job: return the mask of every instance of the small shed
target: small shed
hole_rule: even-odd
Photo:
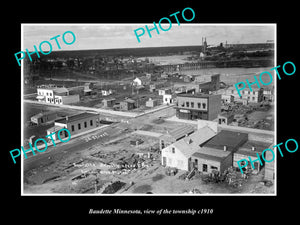
[[[125,99],[124,101],[120,102],[120,110],[125,110],[127,111],[135,108],[136,106],[136,102],[134,100],[130,99]]]
[[[218,124],[223,125],[228,125],[233,122],[234,118],[234,115],[231,113],[225,112],[218,115]]]
[[[55,120],[57,117],[57,113],[55,112],[43,112],[39,113],[31,117],[31,122],[37,124],[37,125],[44,124],[51,121]]]
[[[102,102],[104,107],[109,107],[109,108],[113,107],[116,101],[116,99],[114,98],[111,98],[107,99],[103,99]]]
[[[149,99],[146,103],[146,107],[151,107],[152,108],[158,105],[158,100],[154,100],[150,98]]]

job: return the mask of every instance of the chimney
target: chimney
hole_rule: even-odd
[[[223,150],[226,151],[227,151],[227,147],[228,146],[224,145]]]
[[[252,151],[255,151],[256,148],[253,146],[252,147]]]

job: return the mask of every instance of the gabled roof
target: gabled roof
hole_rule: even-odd
[[[174,148],[175,147],[181,151],[186,157],[189,157],[194,153],[200,150],[201,147],[199,146],[202,144],[216,135],[216,134],[212,129],[207,126],[198,130],[189,136],[182,139],[174,143],[173,142]]]
[[[58,113],[51,111],[47,111],[49,112],[42,112],[35,115],[30,118],[40,118],[47,115],[53,115]]]
[[[184,125],[185,126],[181,126],[172,130],[168,132],[168,136],[169,135],[172,137],[177,140],[178,139],[184,136],[193,132],[194,132],[194,128],[192,126]]]

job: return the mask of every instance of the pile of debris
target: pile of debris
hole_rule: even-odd
[[[175,176],[177,174],[178,170],[177,168],[169,167],[167,167],[165,171],[165,174],[168,176]]]
[[[127,184],[125,183],[120,181],[116,181],[114,182],[109,182],[104,185],[103,186],[98,192],[98,193],[107,194],[113,194],[120,190],[122,188]]]
[[[183,194],[201,194],[201,191],[199,189],[195,188],[191,189],[193,190],[187,191],[189,190],[185,190],[184,189]]]
[[[202,181],[204,181],[206,183],[212,182],[213,183],[220,183],[225,182],[229,185],[236,188],[239,187],[241,187],[246,181],[249,175],[250,171],[245,171],[244,174],[242,174],[233,167],[231,167],[227,169],[222,173],[221,173],[218,171],[213,170],[213,172],[209,174],[205,175],[202,176]]]

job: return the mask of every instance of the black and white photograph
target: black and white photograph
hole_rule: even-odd
[[[298,78],[297,73],[299,45],[297,30],[298,13],[296,3],[287,2],[275,3],[253,1],[249,2],[176,1],[156,3],[152,1],[134,2],[123,1],[49,2],[38,2],[33,1],[21,3],[10,2],[4,7],[2,37],[2,103],[2,155],[4,198],[3,220],[13,223],[19,218],[21,223],[43,223],[66,224],[89,223],[102,224],[160,222],[175,223],[194,221],[200,224],[237,223],[248,221],[259,223],[272,223],[278,220],[297,221],[298,207],[299,194],[297,190],[299,157]]]
[[[173,24],[163,23],[158,25],[146,24],[22,24],[22,51],[15,57],[22,66],[22,143],[25,153],[12,155],[22,158],[21,190],[23,195],[170,195],[180,196],[193,195],[197,196],[224,195],[276,195],[276,160],[272,155],[272,147],[276,145],[276,70],[276,24]],[[286,70],[290,72],[291,65],[286,65]]]

